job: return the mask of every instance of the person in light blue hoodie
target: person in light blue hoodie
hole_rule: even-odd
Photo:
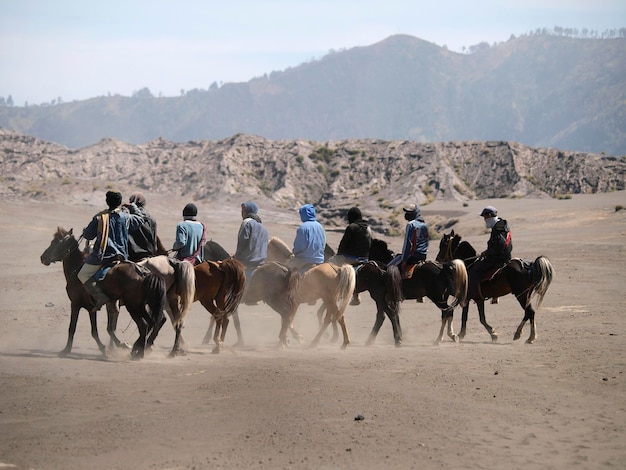
[[[299,212],[302,223],[297,229],[293,247],[293,256],[287,263],[289,267],[299,268],[301,272],[324,262],[324,251],[326,243],[326,235],[323,227],[317,220],[314,206],[311,204],[306,204],[299,208]]]

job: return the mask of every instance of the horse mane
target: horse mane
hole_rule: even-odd
[[[217,261],[221,261],[230,258],[230,254],[220,245],[216,242],[211,239],[206,242],[204,249],[205,250],[204,257],[206,260]]]
[[[292,251],[286,243],[277,237],[272,236],[268,243],[268,248],[267,259],[270,261],[276,261],[283,262],[287,260],[291,255]]]

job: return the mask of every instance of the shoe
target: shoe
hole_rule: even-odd
[[[97,311],[104,305],[112,301],[102,290],[100,286],[97,282],[90,279],[84,285],[85,288],[94,300],[95,304],[93,311]]]

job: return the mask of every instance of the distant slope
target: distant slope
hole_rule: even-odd
[[[259,135],[271,139],[309,139],[318,141],[373,138],[388,140],[406,139],[421,142],[480,140],[498,140],[518,142],[534,147],[545,147],[619,155],[626,155],[626,39],[581,39],[553,36],[524,36],[470,55],[458,54],[411,36],[397,35],[373,45],[330,54],[321,59],[244,83],[230,84],[209,91],[193,90],[179,98],[156,98],[144,93],[131,98],[118,96],[98,98],[48,107],[0,108],[0,126],[76,148],[109,137],[138,144],[160,137],[177,142],[205,139],[222,139],[238,133]]]

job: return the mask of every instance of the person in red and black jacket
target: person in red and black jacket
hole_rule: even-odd
[[[488,206],[483,209],[479,215],[484,218],[486,226],[492,230],[487,245],[487,249],[480,254],[480,258],[473,264],[469,271],[468,298],[474,295],[480,283],[489,270],[495,267],[499,267],[503,266],[511,260],[512,247],[512,242],[511,231],[506,220],[502,219],[498,217],[496,208],[492,206]]]

